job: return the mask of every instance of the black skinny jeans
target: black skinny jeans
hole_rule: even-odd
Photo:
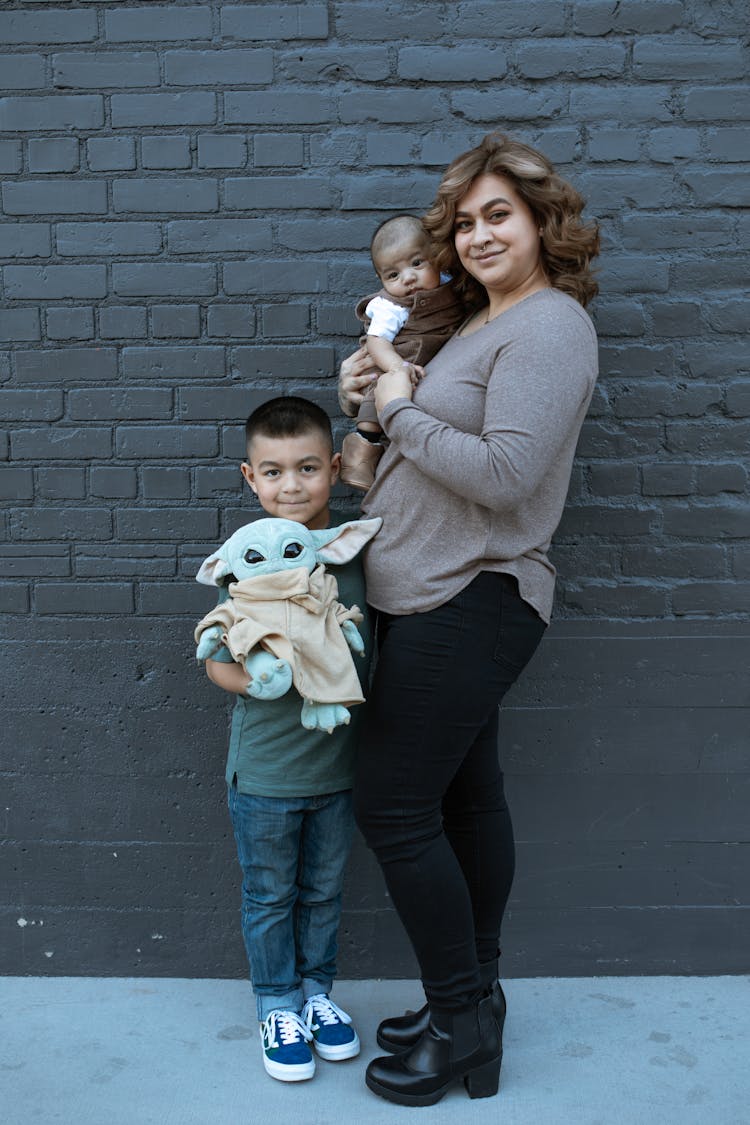
[[[485,571],[450,602],[429,612],[404,616],[378,615],[379,656],[366,714],[355,785],[355,811],[359,827],[382,867],[390,895],[415,950],[428,1002],[437,1008],[454,1009],[472,1003],[480,991],[479,965],[497,957],[501,924],[514,873],[514,839],[497,753],[498,704],[535,651],[546,627],[534,610],[520,598],[514,577]]]

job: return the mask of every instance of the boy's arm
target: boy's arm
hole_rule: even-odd
[[[250,681],[249,676],[242,665],[235,662],[227,646],[223,645],[205,661],[206,672],[210,680],[225,691],[235,694],[246,695],[246,689]],[[227,602],[229,595],[226,582],[219,588],[218,601],[219,606]]]
[[[247,695],[247,688],[250,682],[250,677],[240,663],[219,661],[208,658],[205,663],[207,675],[211,681],[224,690],[234,694]]]

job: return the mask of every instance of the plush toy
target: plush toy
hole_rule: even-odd
[[[324,563],[339,564],[350,561],[380,529],[381,518],[353,521],[325,530],[309,530],[303,524],[279,518],[265,518],[243,526],[201,564],[196,580],[207,585],[220,585],[228,575],[236,579],[228,585],[229,596],[200,621],[195,632],[198,660],[208,659],[224,644],[236,661],[242,664],[250,677],[247,694],[259,699],[275,699],[285,694],[293,684],[303,699],[301,721],[304,728],[330,731],[350,720],[349,706],[364,701],[350,649],[361,656],[365,648],[356,624],[363,619],[358,606],[348,609],[338,602],[337,580],[326,571]]]

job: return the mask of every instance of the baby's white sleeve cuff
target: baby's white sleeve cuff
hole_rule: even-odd
[[[371,321],[366,334],[386,339],[392,342],[408,319],[409,310],[393,303],[382,297],[377,296],[368,303],[365,313]]]

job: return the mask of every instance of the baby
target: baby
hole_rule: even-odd
[[[375,365],[383,371],[407,362],[422,376],[422,368],[454,333],[466,317],[464,305],[453,290],[450,275],[441,274],[435,263],[429,238],[419,218],[409,215],[398,215],[383,222],[375,231],[370,248],[373,265],[383,287],[378,294],[363,299],[356,307],[357,316],[367,325],[365,345]],[[384,448],[384,436],[378,421],[372,384],[367,390],[357,415],[357,430],[345,438],[342,447],[341,481],[366,492],[373,482],[376,467]]]

